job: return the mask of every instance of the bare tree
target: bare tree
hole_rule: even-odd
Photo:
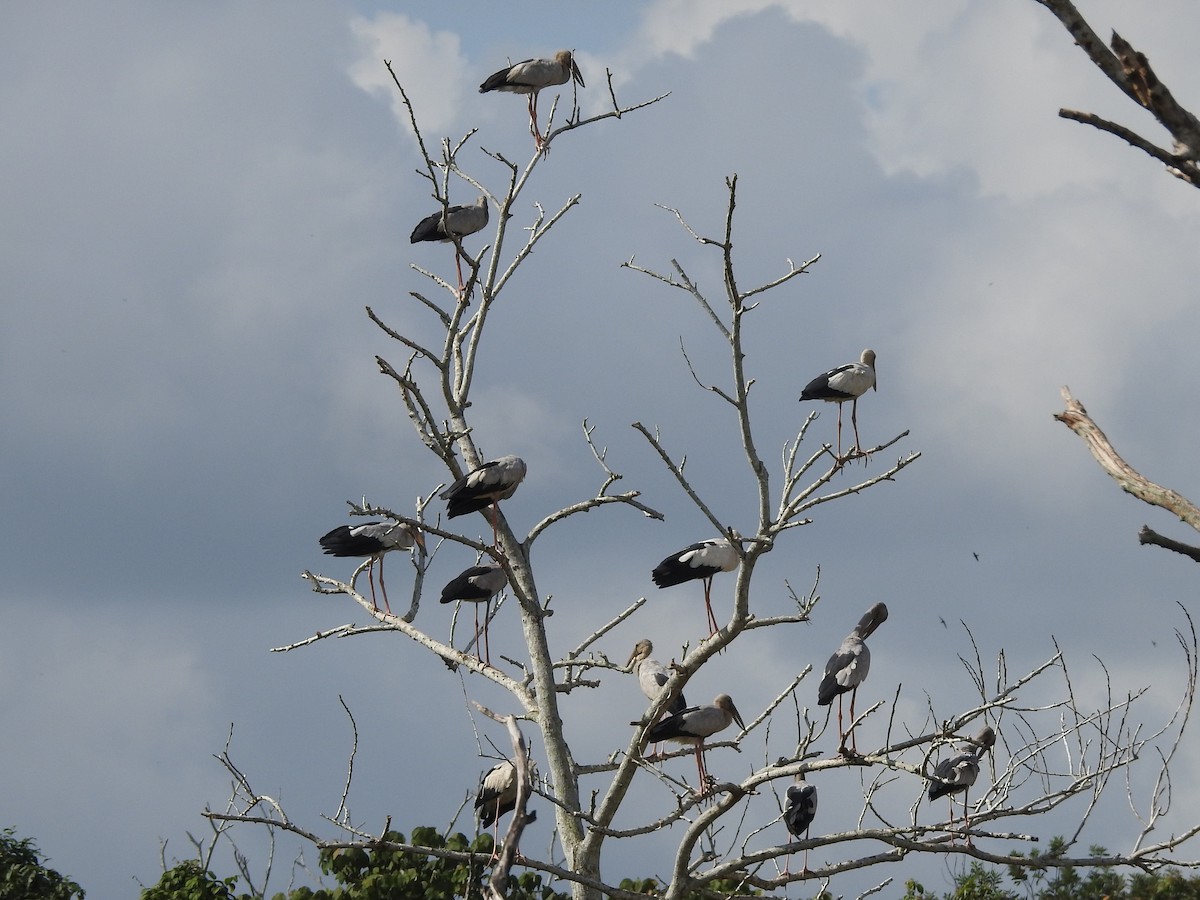
[[[970,652],[959,658],[978,698],[966,709],[946,709],[931,694],[918,698],[919,721],[900,721],[902,687],[872,682],[878,698],[846,725],[853,734],[870,721],[875,738],[860,733],[855,746],[875,749],[822,756],[816,743],[828,734],[829,716],[814,718],[797,692],[812,668],[779,673],[771,701],[746,716],[745,728],[708,748],[738,748],[757,760],[741,780],[686,783],[644,755],[648,732],[694,675],[748,632],[806,622],[819,601],[816,580],[808,593],[787,589],[795,610],[770,617],[754,607],[752,585],[764,555],[788,543],[819,507],[893,483],[921,453],[884,457],[908,432],[840,457],[826,442],[808,450],[812,411],[772,463],[761,455],[750,401],[756,379],[744,339],[749,327],[772,314],[770,293],[814,268],[818,255],[750,288],[741,287],[735,263],[736,177],[726,181],[727,210],[714,238],[676,209],[667,210],[704,253],[717,253],[723,278],[712,292],[676,258],[665,273],[626,261],[628,270],[689,297],[728,348],[729,377],[718,384],[704,381],[685,350],[683,359],[698,386],[727,415],[753,488],[754,522],[740,528],[720,515],[705,486],[690,479],[685,457],[659,429],[634,423],[670,487],[681,491],[740,556],[732,590],[734,611],[726,624],[683,655],[631,734],[583,758],[559,711],[607,676],[628,672],[601,652],[599,641],[617,625],[638,615],[645,597],[594,627],[589,636],[559,659],[551,654],[549,611],[537,587],[531,549],[543,534],[579,513],[602,509],[662,518],[638,491],[612,492],[621,478],[585,420],[581,453],[594,459],[600,484],[594,496],[578,498],[537,522],[523,537],[513,532],[502,508],[485,511],[496,534],[494,545],[460,533],[430,513],[435,486],[407,513],[363,502],[352,514],[385,517],[422,529],[428,537],[466,547],[508,575],[508,611],[521,617],[526,656],[494,666],[417,624],[429,558],[414,550],[414,590],[405,614],[383,613],[350,581],[305,572],[315,591],[349,597],[374,621],[368,626],[347,625],[274,649],[286,653],[331,637],[386,631],[413,641],[443,663],[506,689],[512,699],[510,734],[518,761],[525,754],[518,721],[532,728],[545,759],[545,781],[531,786],[554,810],[561,853],[520,862],[562,880],[577,898],[645,896],[619,887],[602,865],[605,847],[679,833],[659,895],[675,900],[719,879],[766,891],[809,879],[822,890],[839,873],[900,862],[912,854],[961,854],[996,863],[1025,862],[995,845],[1034,843],[1038,817],[1071,803],[1078,814],[1065,851],[1071,852],[1114,776],[1126,776],[1140,831],[1124,854],[1096,858],[1088,854],[1040,860],[1046,866],[1183,864],[1171,852],[1200,829],[1200,824],[1152,844],[1148,837],[1170,808],[1169,772],[1190,714],[1196,680],[1197,641],[1189,622],[1177,635],[1185,664],[1178,704],[1165,723],[1146,729],[1138,705],[1146,690],[1110,688],[1099,707],[1088,708],[1061,651],[1015,679],[1009,675],[1003,648],[981,650],[964,625]],[[485,195],[498,212],[490,244],[474,258],[455,242],[469,271],[463,288],[432,272],[422,272],[438,294],[411,294],[441,329],[436,345],[399,333],[369,309],[369,316],[403,349],[403,363],[378,358],[380,372],[394,381],[417,438],[456,479],[483,461],[471,419],[477,357],[492,316],[511,313],[495,304],[515,271],[581,197],[575,194],[547,215],[538,204],[521,243],[510,249],[511,220],[545,154],[535,152],[523,169],[496,153],[483,153],[507,178],[504,190],[496,193],[460,164],[474,131],[431,157],[409,106],[428,181],[438,203],[448,209],[451,184],[461,180]],[[814,837],[791,842],[780,820],[780,792],[799,772],[820,779],[839,769],[863,787],[854,830],[827,833],[817,818]],[[1001,735],[995,757],[977,783],[969,826],[921,807],[939,757],[985,722]],[[206,813],[215,822],[259,823],[299,835],[319,847],[380,846],[380,836],[349,820],[345,800],[352,787],[349,773],[332,837],[288,818],[281,804],[256,792],[225,754],[235,787],[228,810]],[[620,117],[661,100],[620,108],[609,80],[613,110],[585,120],[577,109],[545,137],[545,149],[601,118]],[[792,852],[823,848],[826,860],[797,873],[783,865]],[[1139,757],[1158,760],[1145,799],[1129,770]],[[467,860],[470,854],[385,842],[388,847]],[[499,897],[514,856],[508,852],[490,886]],[[583,777],[603,784],[585,796]],[[638,803],[630,803],[635,779],[640,785]],[[995,653],[994,674],[982,661]],[[524,821],[523,793],[515,819]]]
[[[1057,17],[1078,45],[1114,85],[1138,104],[1148,110],[1171,136],[1172,144],[1169,150],[1129,128],[1088,112],[1064,108],[1059,111],[1060,116],[1089,125],[1119,137],[1163,163],[1171,174],[1196,187],[1200,187],[1200,122],[1195,115],[1179,103],[1153,70],[1147,57],[1114,31],[1107,47],[1070,0],[1037,0]]]

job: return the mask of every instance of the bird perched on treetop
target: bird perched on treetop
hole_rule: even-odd
[[[799,401],[820,400],[838,403],[837,456],[839,461],[862,452],[860,439],[857,431],[856,412],[857,399],[869,389],[877,390],[875,365],[876,355],[875,351],[867,349],[862,352],[860,362],[846,364],[834,368],[813,379],[802,391]],[[852,420],[855,436],[855,446],[847,457],[843,457],[841,451],[842,403],[852,401]]]
[[[528,107],[531,133],[534,137],[537,151],[545,151],[546,147],[537,122],[537,100],[539,91],[550,86],[564,84],[571,79],[581,87],[585,87],[585,83],[571,51],[561,49],[551,58],[538,58],[528,59],[499,70],[487,78],[479,87],[479,92],[501,91],[529,95]]]

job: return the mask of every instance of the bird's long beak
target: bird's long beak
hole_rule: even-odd
[[[423,556],[427,555],[426,545],[423,530],[417,529],[414,532],[414,542],[420,549],[422,557]]]
[[[580,87],[586,87],[584,80],[578,67],[572,58],[571,66],[573,79]]]
[[[739,712],[731,700],[730,707],[730,711],[735,722],[743,732],[746,731],[746,727]]]

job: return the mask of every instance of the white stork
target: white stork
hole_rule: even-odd
[[[839,752],[844,755],[856,754],[856,739],[854,748],[848,752],[845,743],[845,733],[843,727],[842,694],[851,691],[850,716],[853,724],[855,715],[854,710],[857,688],[867,677],[870,665],[870,652],[864,640],[889,616],[886,605],[881,602],[873,605],[842,642],[838,649],[827,661],[824,676],[818,688],[818,705],[830,705],[834,697],[838,697],[839,715]]]
[[[466,569],[444,587],[439,601],[443,604],[459,601],[475,603],[475,636],[476,656],[490,665],[490,642],[488,638],[488,623],[491,599],[508,585],[508,577],[501,567],[493,565],[487,566],[474,566]],[[483,627],[484,657],[479,657],[480,643],[479,604],[485,604],[485,614]]]
[[[739,563],[738,551],[727,538],[707,540],[692,544],[662,560],[652,571],[652,579],[660,589],[694,580],[704,580],[706,607],[711,636],[720,629],[711,606],[711,583],[715,573],[735,570]]]
[[[423,534],[419,529],[405,523],[373,521],[356,525],[341,525],[325,534],[319,540],[325,554],[340,557],[361,557],[369,560],[367,568],[374,609],[378,612],[373,576],[374,565],[378,561],[380,570],[380,584],[387,612],[391,614],[384,581],[383,556],[391,550],[407,550],[418,544],[422,554],[426,553]]]
[[[744,732],[745,725],[730,696],[725,693],[715,697],[712,705],[691,707],[662,720],[647,731],[647,741],[652,742],[668,740],[694,744],[700,784],[699,795],[704,795],[709,789],[710,780],[704,760],[704,743],[705,739],[723,730],[735,721]]]
[[[496,828],[493,842],[494,850],[499,847],[498,832],[498,821],[501,816],[514,810],[516,806],[518,789],[517,768],[512,760],[505,760],[495,765],[481,776],[474,807],[481,827],[485,829],[495,824]],[[537,765],[531,760],[529,764],[529,783],[537,778]],[[529,809],[526,814],[525,824],[536,821],[537,812]]]
[[[505,455],[495,460],[489,461],[470,471],[440,494],[440,498],[447,501],[448,517],[452,518],[491,507],[490,519],[494,534],[494,546],[498,546],[497,523],[498,501],[510,498],[526,475],[526,462],[514,455]]]
[[[411,243],[434,241],[456,243],[455,254],[458,276],[458,288],[461,294],[464,287],[461,263],[460,243],[455,240],[480,231],[486,226],[489,220],[489,210],[487,196],[482,194],[474,204],[451,206],[444,210],[433,213],[420,221],[414,229],[410,238]]]
[[[783,819],[789,833],[798,840],[802,835],[807,838],[809,830],[817,812],[818,798],[816,786],[806,782],[803,771],[796,775],[795,783],[788,787],[786,794],[786,804],[783,814]],[[806,847],[803,872],[808,873],[808,851]],[[785,866],[785,873],[789,870]],[[788,865],[790,868],[790,855]]]
[[[961,791],[964,796],[964,829],[969,828],[969,806],[967,800],[969,789],[977,780],[980,769],[980,760],[984,754],[991,751],[995,743],[996,737],[994,730],[989,726],[985,726],[967,741],[973,748],[954,757],[943,760],[934,768],[932,781],[928,793],[931,802],[941,796],[947,796],[950,804],[950,823],[954,821],[953,804],[953,795]],[[971,844],[969,832],[966,836],[967,845]]]
[[[524,60],[495,72],[480,85],[479,92],[502,91],[529,95],[528,106],[531,133],[534,137],[537,151],[545,151],[544,141],[537,122],[537,100],[539,91],[550,86],[565,84],[572,79],[581,87],[585,87],[584,80],[570,50],[560,50],[551,58],[537,58]]]
[[[820,400],[838,403],[837,456],[839,461],[843,460],[841,450],[842,406],[846,401],[852,401],[852,420],[855,436],[855,446],[848,456],[863,452],[857,430],[856,413],[857,399],[869,389],[877,390],[875,364],[876,355],[873,350],[867,349],[862,352],[860,362],[838,366],[813,379],[802,391],[799,401]]]

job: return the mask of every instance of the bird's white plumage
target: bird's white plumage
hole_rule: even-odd
[[[496,764],[482,776],[478,790],[475,805],[482,827],[488,827],[502,815],[515,808],[518,790],[517,767],[510,759]],[[537,777],[537,765],[530,761],[530,782]]]
[[[448,516],[452,517],[481,509],[491,504],[511,497],[525,477],[527,469],[526,464],[520,457],[510,454],[485,463],[470,471],[443,492],[440,497],[448,502]]]
[[[654,583],[661,588],[683,583],[690,580],[708,579],[718,572],[729,572],[737,568],[739,561],[738,553],[727,538],[705,540],[691,545],[663,559],[652,572]]]
[[[866,348],[861,354],[860,361],[835,367],[812,380],[803,390],[801,400],[819,399],[839,403],[862,396],[868,389],[876,388],[875,351]]]
[[[583,78],[570,50],[560,50],[551,58],[535,58],[524,60],[496,72],[483,82],[479,89],[481,93],[496,90],[521,94],[535,93],[546,87],[563,84],[573,78],[580,86],[584,86]]]

